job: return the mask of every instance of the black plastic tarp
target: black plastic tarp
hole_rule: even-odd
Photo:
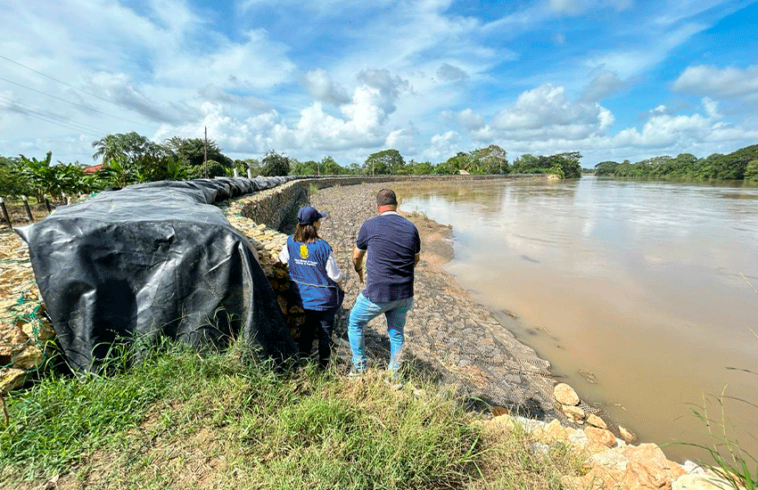
[[[95,368],[113,343],[137,338],[156,339],[166,336],[191,345],[224,345],[236,335],[260,345],[264,354],[284,358],[296,353],[296,349],[275,296],[246,238],[230,225],[219,208],[213,203],[283,183],[285,178],[237,178],[139,184],[116,191],[106,191],[80,204],[61,207],[41,222],[16,229],[29,246],[31,262],[40,291],[63,351],[74,370]]]

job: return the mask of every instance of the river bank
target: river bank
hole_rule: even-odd
[[[474,301],[442,267],[453,258],[452,230],[421,215],[405,214],[419,229],[422,241],[421,260],[416,272],[414,308],[408,315],[404,360],[420,371],[442,382],[460,386],[470,398],[484,401],[482,405],[541,420],[559,419],[566,424],[570,421],[556,406],[552,391],[556,381],[551,375],[549,362],[538,357],[534,350],[521,343],[488,309]],[[377,191],[388,184],[365,184],[322,189],[310,197],[311,202],[318,210],[329,212],[320,233],[333,247],[339,265],[348,276],[344,309],[348,311],[362,287],[352,269],[351,256],[356,234],[362,222],[376,214],[373,203]],[[379,317],[369,324],[367,347],[378,365],[388,357],[388,343],[383,320]],[[340,340],[337,355],[344,359],[350,357],[346,340],[346,327],[344,319],[336,331]],[[401,201],[405,183],[391,183]],[[589,413],[596,412],[594,408],[583,404],[582,409]]]

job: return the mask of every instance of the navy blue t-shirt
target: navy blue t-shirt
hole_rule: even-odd
[[[413,297],[414,267],[415,255],[419,253],[421,244],[418,231],[414,224],[396,213],[386,213],[365,221],[361,227],[356,242],[356,248],[367,251],[366,278],[366,286],[362,294],[375,304]]]

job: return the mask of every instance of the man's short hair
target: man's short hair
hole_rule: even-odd
[[[396,195],[394,191],[390,189],[383,189],[378,192],[376,198],[376,202],[377,206],[398,205]]]

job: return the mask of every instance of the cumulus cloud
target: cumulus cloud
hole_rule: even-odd
[[[624,129],[611,139],[611,144],[621,146],[654,148],[677,147],[688,147],[700,142],[733,140],[738,141],[758,137],[758,130],[750,130],[720,121],[722,117],[718,111],[718,104],[712,99],[706,97],[701,100],[703,114],[697,112],[689,115],[683,115],[669,114],[666,106],[658,106],[640,132],[635,128]]]
[[[484,121],[483,117],[475,113],[470,109],[465,109],[457,114],[457,120],[461,126],[468,130],[478,130],[484,126]]]
[[[455,82],[462,81],[468,78],[466,72],[459,68],[451,65],[447,63],[443,63],[437,70],[437,77],[442,80]]]
[[[297,135],[298,139],[316,147],[335,149],[372,146],[380,144],[384,139],[382,128],[382,122],[385,116],[380,108],[371,102],[373,95],[366,90],[358,89],[352,103],[346,106],[343,111],[345,118],[340,118],[324,113],[320,104],[316,103],[300,112],[301,117],[297,125]]]
[[[409,89],[409,83],[398,76],[392,76],[388,70],[384,69],[368,69],[361,71],[358,75],[358,81],[362,83],[366,86],[378,90],[380,98],[376,99],[377,103],[386,114],[390,114],[396,110],[395,104],[401,92]]]
[[[681,92],[753,101],[758,101],[758,65],[753,65],[743,69],[732,67],[721,68],[708,65],[698,65],[688,67],[673,84],[673,89]]]
[[[578,140],[607,129],[613,123],[614,118],[610,111],[597,104],[569,100],[565,95],[563,87],[556,87],[550,84],[544,84],[536,88],[523,92],[512,106],[496,113],[488,127],[480,130],[477,137],[482,140],[491,137],[498,136],[512,138],[562,138]]]
[[[304,84],[309,93],[315,100],[336,105],[343,105],[351,100],[344,88],[334,82],[326,71],[322,69],[307,72],[304,78]]]
[[[691,115],[673,115],[663,114],[652,117],[646,122],[641,131],[634,128],[628,128],[621,131],[612,139],[613,143],[622,146],[630,147],[663,148],[677,144],[682,140],[690,141],[707,137],[712,124],[708,118],[696,113]]]
[[[460,149],[461,136],[457,132],[451,131],[440,134],[436,134],[432,136],[429,147],[424,154],[428,158],[432,161],[438,161],[449,158],[451,155],[455,155]]]
[[[417,150],[416,145],[416,139],[418,135],[418,130],[412,125],[408,128],[401,128],[391,131],[385,140],[384,147],[397,149],[402,154],[415,154]]]
[[[702,155],[718,151],[733,151],[735,145],[744,146],[758,137],[758,130],[744,127],[722,121],[714,101],[705,97],[701,102],[703,111],[689,114],[672,114],[666,106],[659,106],[649,112],[650,116],[641,128],[628,127],[615,134],[592,134],[578,141],[560,137],[552,138],[505,140],[503,144],[516,152],[546,154],[580,149],[583,155],[597,161],[611,159],[623,160],[627,158],[633,161],[657,155],[666,154],[675,155],[682,152],[691,152]]]
[[[395,102],[402,92],[408,88],[407,82],[385,70],[364,70],[357,77],[359,82],[350,98],[332,80],[324,70],[313,70],[304,76],[304,83],[316,100],[298,112],[296,120],[289,122],[276,111],[268,108],[261,114],[244,119],[236,119],[224,106],[231,100],[228,94],[219,95],[217,90],[205,90],[218,96],[213,102],[203,104],[204,117],[201,125],[207,125],[210,132],[213,128],[214,139],[224,148],[237,152],[251,151],[261,153],[273,148],[296,148],[300,151],[314,150],[332,152],[375,147],[386,145],[403,148],[407,151],[416,151],[415,139],[418,132],[413,125],[391,131],[386,128],[387,119],[395,109]],[[332,103],[340,102],[338,107],[329,110],[319,98]]]

